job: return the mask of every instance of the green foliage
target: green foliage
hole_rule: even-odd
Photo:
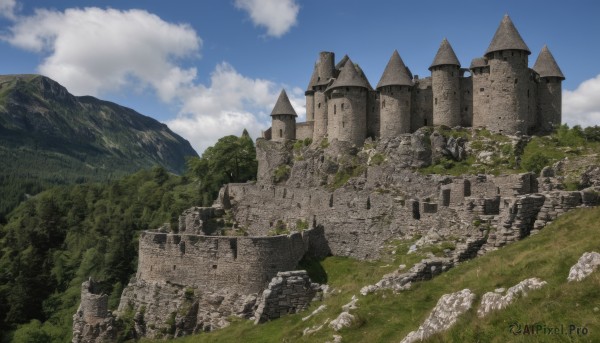
[[[308,229],[309,227],[308,222],[305,220],[298,219],[296,222],[296,230],[301,232]]]
[[[530,154],[525,156],[521,163],[522,167],[526,170],[534,173],[539,174],[544,167],[549,165],[551,160],[549,157],[543,154],[539,154],[533,155]]]
[[[287,180],[290,174],[291,170],[290,166],[283,164],[285,165],[280,165],[274,170],[273,179],[274,182],[277,183]]]
[[[137,263],[137,232],[155,228],[166,222],[177,223],[179,213],[202,200],[197,184],[191,183],[188,178],[171,175],[160,167],[151,170],[138,172],[119,181],[114,181],[107,184],[87,184],[57,187],[39,194],[20,205],[10,216],[7,224],[0,228],[0,308],[5,315],[0,323],[0,330],[8,330],[20,324],[35,320],[43,321],[42,330],[52,336],[52,341],[64,341],[70,336],[72,316],[76,311],[79,300],[81,282],[90,276],[101,282],[102,291],[109,294],[109,302],[113,309],[118,303],[120,293],[134,271]],[[36,321],[18,331],[38,332]]]
[[[372,165],[378,165],[382,164],[385,160],[385,156],[384,155],[380,153],[375,153],[370,159],[371,166]]]
[[[324,149],[328,147],[329,147],[329,143],[327,138],[323,138],[320,144],[320,147]]]
[[[210,206],[217,196],[222,185],[228,183],[245,182],[256,178],[257,166],[256,153],[254,143],[245,129],[243,133],[240,137],[231,135],[222,138],[212,147],[207,148],[200,158],[192,158],[188,160],[188,165],[189,173],[200,181],[200,191],[203,195],[202,206]]]
[[[34,320],[29,323],[21,326],[15,332],[12,340],[15,342],[32,343],[48,343],[52,342],[51,336],[43,329],[41,321]]]
[[[273,229],[268,232],[268,235],[273,236],[279,235],[290,234],[290,230],[288,229],[287,224],[282,221],[283,220],[278,220],[275,225]]]

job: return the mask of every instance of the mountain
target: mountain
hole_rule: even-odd
[[[38,75],[0,75],[0,183],[4,195],[0,201],[0,217],[17,204],[10,200],[16,196],[22,200],[25,194],[36,193],[50,185],[111,179],[142,169],[158,165],[173,173],[180,173],[184,170],[186,157],[198,155],[187,141],[170,130],[166,125],[126,107],[89,96],[74,96],[64,87],[52,79]]]

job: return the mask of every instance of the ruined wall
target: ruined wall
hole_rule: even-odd
[[[459,126],[462,124],[460,106],[460,100],[459,67],[455,65],[440,65],[431,68],[432,76],[433,102],[433,125],[445,125],[449,127]]]
[[[277,272],[294,269],[308,248],[308,240],[300,233],[268,237],[227,237],[164,233],[147,231],[142,233],[139,239],[139,260],[136,278],[149,282],[167,282],[183,285],[196,286],[207,291],[216,291],[225,288],[243,294],[260,292]]]
[[[411,132],[413,132],[424,126],[433,126],[433,102],[432,79],[428,77],[421,79],[415,78],[415,83],[413,87],[411,106]]]
[[[272,124],[271,139],[274,141],[296,140],[296,121],[294,115],[272,115]]]
[[[491,117],[490,113],[491,109],[491,100],[490,95],[492,91],[490,81],[490,70],[489,66],[472,68],[473,107],[473,118],[472,127],[483,127],[487,126],[488,121]]]
[[[537,96],[538,102],[538,111],[537,115],[538,119],[538,127],[542,133],[546,133],[550,132],[561,124],[562,88],[562,82],[560,78],[552,77],[548,77],[544,78],[540,78],[537,90],[538,92]]]
[[[385,138],[394,137],[404,133],[409,133],[411,129],[411,100],[412,96],[411,87],[405,86],[385,86],[380,89],[380,137]]]
[[[73,317],[73,343],[97,343],[114,341],[116,338],[116,325],[114,316],[108,309],[108,295],[101,293],[94,281],[90,278],[89,280],[82,283],[81,290],[81,300],[80,305],[76,313]]]
[[[296,139],[299,140],[303,140],[307,138],[313,139],[314,126],[314,122],[312,121],[308,121],[310,122],[298,123],[296,125]]]
[[[492,90],[491,105],[492,112],[488,113],[488,117],[484,121],[487,128],[494,132],[503,132],[507,134],[513,134],[517,132],[527,133],[528,124],[528,102],[527,95],[529,75],[528,62],[528,56],[527,52],[519,50],[505,50],[491,53],[487,55],[490,68],[490,81]]]
[[[329,141],[336,139],[358,145],[362,145],[366,137],[367,129],[367,89],[360,87],[340,87],[330,91],[328,102],[328,125],[327,129]]]

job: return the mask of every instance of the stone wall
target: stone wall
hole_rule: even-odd
[[[350,142],[359,146],[363,144],[366,137],[367,129],[366,115],[367,111],[367,89],[360,87],[340,87],[331,91],[331,97],[328,101],[328,125],[327,129],[329,141],[336,139],[341,141]]]
[[[469,77],[461,77],[459,81],[461,96],[460,102],[461,106],[460,105],[461,126],[466,127],[474,126],[473,125],[473,79],[470,75]],[[461,68],[461,73],[464,72]]]
[[[304,140],[308,138],[312,140],[314,131],[314,122],[312,121],[308,121],[310,122],[298,123],[296,125],[296,139],[299,140]]]
[[[325,86],[321,85],[322,86],[317,86],[314,95],[314,127],[313,142],[320,142],[327,134],[328,115],[327,106],[327,98],[325,95]]]
[[[110,342],[116,340],[116,325],[114,316],[108,310],[108,296],[100,292],[97,285],[91,278],[87,281],[82,283],[81,290],[81,300],[80,305],[76,313],[73,317],[73,343],[93,343]]]
[[[272,115],[272,129],[271,133],[272,139],[274,141],[296,140],[296,126],[295,115]]]
[[[539,130],[542,132],[551,132],[553,128],[557,127],[561,124],[562,88],[562,82],[559,78],[551,77],[547,77],[545,78],[541,78],[537,89],[538,91],[538,106]]]
[[[411,132],[413,132],[424,126],[433,126],[433,101],[432,80],[430,76],[422,79],[415,78],[415,83],[413,88],[411,106]]]
[[[396,137],[397,135],[410,132],[410,130],[412,87],[406,86],[385,86],[380,89],[380,138],[387,138]]]
[[[285,315],[299,312],[305,310],[310,304],[316,293],[319,288],[319,284],[312,283],[306,271],[304,270],[279,272],[271,281],[268,286],[263,292],[257,303],[257,309],[255,313],[255,323],[259,323],[278,318]]]
[[[472,77],[473,99],[472,108],[473,106],[473,116],[472,127],[486,127],[490,116],[491,97],[490,70],[489,66],[484,67],[472,68]]]
[[[308,235],[301,233],[268,237],[228,237],[165,233],[147,231],[142,233],[139,239],[139,260],[136,278],[148,282],[168,282],[176,284],[198,287],[208,291],[216,291],[224,288],[244,294],[260,292],[278,271],[293,270],[308,249]]]

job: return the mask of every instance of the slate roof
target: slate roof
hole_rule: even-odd
[[[283,88],[276,103],[271,113],[271,116],[278,115],[293,115],[297,118],[297,115],[284,89]]]
[[[541,77],[556,77],[561,78],[563,81],[565,78],[557,63],[552,54],[546,45],[544,45],[534,65],[533,70],[537,72]]]
[[[478,57],[480,58],[475,58],[471,61],[470,68],[471,69],[472,69],[480,67],[486,67],[488,64],[486,59],[482,57]]]
[[[460,63],[453,49],[450,44],[445,37],[442,41],[434,59],[429,69],[430,71],[434,66],[447,65],[456,65],[460,67]]]
[[[507,50],[521,50],[526,51],[529,55],[531,52],[519,33],[509,16],[505,15],[500,24],[488,48],[485,53],[485,55],[496,51]]]
[[[400,56],[397,50],[394,51],[382,75],[379,82],[376,87],[378,89],[385,86],[397,85],[404,86],[413,86],[412,78],[409,73],[408,70]]]
[[[349,58],[349,56],[347,54],[342,57],[342,59],[335,65],[335,69],[337,70],[340,70],[345,64]]]
[[[347,61],[341,69],[340,73],[338,77],[328,89],[332,89],[340,87],[361,87],[369,89],[372,89],[368,81],[360,69],[358,70],[350,58],[349,57]]]

